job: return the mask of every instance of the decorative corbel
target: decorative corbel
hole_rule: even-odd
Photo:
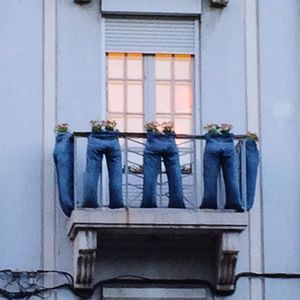
[[[74,276],[75,280],[74,285],[75,288],[87,289],[92,288],[92,286],[94,275],[95,262],[96,258],[97,240],[97,232],[89,230],[79,230],[76,235],[74,242]]]
[[[239,250],[239,241],[238,241],[240,233],[236,232],[222,232],[219,243],[220,242],[218,251],[217,272],[217,282],[216,289],[223,291],[229,291],[234,289],[235,273],[236,264],[238,256]]]
[[[214,7],[222,8],[227,6],[229,2],[229,0],[211,0],[211,6]]]

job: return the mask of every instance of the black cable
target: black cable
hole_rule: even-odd
[[[89,290],[83,291],[82,297],[84,298],[84,293],[88,299],[90,298],[97,288],[101,287],[105,284],[114,284],[118,283],[127,284],[142,284],[140,283],[149,284],[180,284],[184,285],[187,284],[200,285],[206,287],[210,292],[214,300],[214,295],[221,296],[226,296],[231,295],[235,292],[237,283],[240,278],[257,278],[280,279],[300,279],[300,273],[265,273],[243,272],[236,275],[234,285],[234,289],[230,291],[219,291],[207,280],[170,280],[153,279],[135,275],[124,275],[100,281]],[[37,273],[41,274],[52,273],[63,275],[69,281],[67,283],[47,288],[40,288],[30,291],[10,292],[0,288],[0,295],[7,299],[23,299],[26,297],[28,299],[35,295],[42,298],[41,294],[46,292],[66,288],[78,296],[78,290],[74,289],[73,281],[73,276],[69,273],[63,271],[49,270],[39,270],[35,272],[26,272],[20,271],[21,274]],[[0,273],[13,274],[18,271],[14,271],[8,269],[4,270],[0,270]]]

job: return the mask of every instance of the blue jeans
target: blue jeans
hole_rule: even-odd
[[[107,163],[109,178],[109,208],[119,208],[124,207],[122,199],[122,176],[121,153],[118,137],[119,133],[117,132],[92,132],[88,139],[87,156],[86,169],[84,181],[84,193],[82,207],[89,207],[94,208],[98,207],[97,194],[98,181],[102,168],[102,163],[103,155],[105,155]]]
[[[156,192],[157,178],[161,168],[161,159],[163,159],[165,166],[168,179],[169,193],[169,201],[168,208],[185,208],[183,197],[183,191],[180,165],[179,161],[178,150],[175,141],[175,134],[163,134],[147,133],[147,140],[144,152],[144,173],[143,196],[141,207],[146,208],[152,208],[157,207],[156,198]]]
[[[217,209],[217,200],[218,178],[220,174],[220,168],[222,168],[224,178],[226,197],[225,209],[234,209],[238,211],[243,211],[242,204],[241,205],[238,175],[238,171],[237,156],[232,134],[224,134],[220,135],[216,134],[208,134],[205,136],[206,144],[204,154],[204,196],[200,208],[204,208]]]
[[[72,134],[68,133],[58,133],[56,136],[56,142],[53,154],[56,169],[59,198],[60,205],[65,215],[69,217],[71,213],[74,208],[74,172],[74,146],[73,141]]]
[[[256,187],[257,176],[258,172],[259,158],[259,150],[258,152],[256,141],[248,139],[245,141],[246,149],[246,192],[247,190],[246,197],[246,201],[247,201],[246,205],[248,212],[253,206]],[[241,145],[240,142],[237,146],[238,153],[241,153]],[[241,185],[241,181],[240,179],[240,183]]]

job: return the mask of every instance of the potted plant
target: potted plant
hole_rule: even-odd
[[[159,127],[160,126],[158,122],[154,121],[148,123],[147,122],[144,126],[146,130],[147,133],[158,133],[160,132]]]
[[[74,180],[73,176],[74,164],[74,148],[73,137],[69,130],[67,123],[60,123],[53,129],[56,134],[56,140],[55,147],[53,152],[53,156],[55,164],[57,179],[59,199],[60,205],[63,211],[66,216],[70,217],[71,213],[74,208]]]
[[[243,209],[240,197],[237,156],[232,133],[229,133],[233,127],[232,125],[224,123],[220,125],[216,124],[209,124],[203,128],[208,132],[205,135],[206,146],[205,147],[203,160],[204,192],[203,200],[200,208],[217,209],[217,199],[218,179],[220,176],[220,169],[222,169],[224,178],[226,197],[225,209],[233,209],[239,211],[245,210]]]
[[[68,123],[60,123],[62,124],[57,124],[59,125],[55,126],[54,131],[56,133],[64,133],[68,132],[69,129],[67,128],[69,127]]]
[[[168,179],[169,191],[169,202],[168,207],[173,208],[185,208],[185,204],[183,198],[183,191],[180,165],[178,151],[175,141],[174,123],[170,122],[164,122],[160,124],[154,121],[144,125],[147,132],[147,140],[144,152],[144,172],[143,193],[143,197],[141,207],[146,208],[152,208],[157,207],[156,196],[156,188],[158,175],[161,170],[161,161],[163,160],[165,166]]]

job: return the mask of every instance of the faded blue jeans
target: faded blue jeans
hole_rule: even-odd
[[[121,153],[120,147],[118,139],[119,133],[117,132],[92,132],[88,139],[87,154],[86,170],[84,178],[84,193],[82,207],[87,207],[94,208],[98,207],[97,194],[98,181],[100,173],[102,172],[102,163],[103,155],[105,155],[107,163],[109,179],[109,208],[119,208],[124,207],[122,199],[122,176]]]
[[[58,133],[56,136],[56,142],[53,154],[56,169],[59,198],[60,205],[63,211],[66,216],[70,217],[71,213],[74,208],[74,169],[74,146],[72,134],[67,132],[65,133]]]
[[[246,202],[246,207],[248,211],[253,207],[256,187],[257,176],[258,172],[259,158],[259,151],[258,151],[256,142],[257,141],[248,139],[245,141],[246,149],[246,198],[247,204]],[[241,145],[240,142],[237,146],[237,150],[239,154],[239,158],[241,159]],[[242,179],[240,179],[240,186],[242,182]]]
[[[183,191],[180,165],[179,160],[178,149],[175,142],[175,134],[165,134],[147,133],[147,140],[144,152],[144,173],[143,196],[141,207],[146,208],[152,208],[157,207],[156,198],[157,177],[161,169],[161,159],[163,159],[165,166],[168,180],[169,192],[169,201],[168,208],[185,208],[183,197]]]
[[[222,168],[224,178],[226,198],[225,209],[234,209],[238,211],[244,211],[241,203],[239,185],[238,168],[237,155],[233,140],[233,134],[226,133],[221,135],[215,134],[206,134],[205,138],[206,144],[204,154],[204,194],[202,203],[200,208],[204,208],[217,209],[217,199],[218,179],[220,175],[220,168]]]

